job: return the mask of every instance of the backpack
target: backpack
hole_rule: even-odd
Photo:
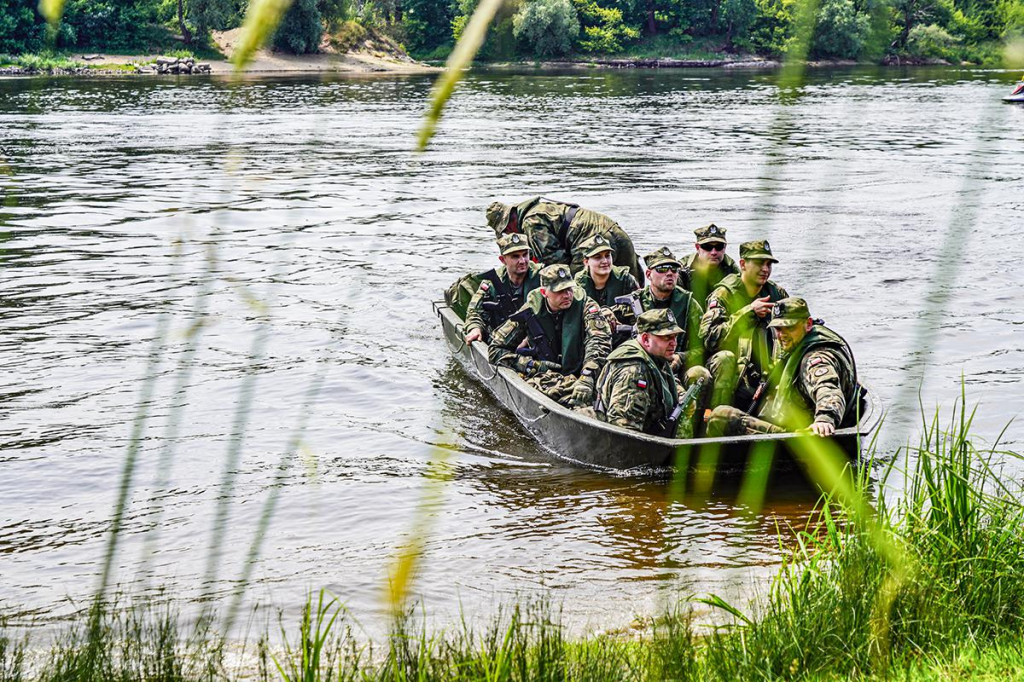
[[[465,320],[469,303],[476,292],[483,278],[481,273],[474,274],[470,273],[460,278],[451,284],[444,294],[445,301],[458,317]]]

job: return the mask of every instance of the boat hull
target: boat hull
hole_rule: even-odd
[[[769,461],[775,468],[794,465],[788,454],[788,443],[795,438],[794,434],[757,435],[717,438],[679,439],[663,438],[625,429],[582,415],[555,402],[528,384],[512,369],[490,365],[487,356],[487,345],[481,342],[468,345],[463,340],[462,321],[444,302],[435,302],[434,307],[441,321],[446,341],[452,354],[472,377],[480,382],[515,416],[540,444],[559,457],[591,466],[619,470],[683,467],[697,469],[713,468],[718,473],[745,471],[754,459],[762,464]],[[839,430],[831,440],[856,461],[861,440],[874,429],[881,414],[873,395],[864,400],[859,426]]]

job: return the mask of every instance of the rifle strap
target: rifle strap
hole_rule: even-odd
[[[573,205],[569,205],[569,208],[563,216],[558,236],[559,244],[566,244],[568,230],[579,209],[579,206]]]

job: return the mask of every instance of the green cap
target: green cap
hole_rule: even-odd
[[[683,329],[678,326],[676,319],[670,309],[666,308],[654,309],[645,312],[638,316],[635,327],[637,334],[643,333],[647,333],[659,336],[669,336],[683,333]]]
[[[767,326],[772,327],[787,327],[805,323],[810,317],[809,309],[805,300],[799,297],[788,297],[775,303],[772,313],[772,319]]]
[[[745,260],[758,259],[769,260],[774,263],[780,262],[772,255],[770,244],[767,240],[759,240],[757,241],[745,242],[740,244],[739,251],[740,258]]]
[[[574,279],[568,265],[560,264],[554,264],[543,268],[540,273],[541,286],[551,292],[556,293],[575,286]]]
[[[724,244],[727,243],[726,236],[726,229],[719,227],[713,223],[706,226],[698,228],[694,230],[697,240],[696,244],[701,244],[719,242]]]
[[[601,234],[597,234],[586,240],[580,247],[584,257],[589,258],[606,251],[612,251],[612,247],[607,237]]]
[[[681,263],[675,258],[668,247],[662,247],[643,257],[648,269],[652,269],[660,265],[669,263],[681,268]]]
[[[486,210],[486,216],[489,226],[494,230],[496,238],[501,236],[508,224],[511,212],[514,207],[500,202],[492,202]]]
[[[497,242],[501,256],[516,252],[530,249],[528,241],[526,237],[518,233],[502,235]]]

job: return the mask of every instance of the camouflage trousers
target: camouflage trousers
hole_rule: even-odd
[[[712,398],[714,381],[711,372],[703,366],[694,366],[685,372],[682,383],[684,391],[688,389],[699,380],[703,379],[704,383],[694,400],[685,408],[677,423],[675,437],[684,439],[698,436],[703,420],[702,416],[709,406],[709,402]]]
[[[566,375],[553,371],[549,371],[527,379],[526,383],[537,389],[551,399],[563,405],[567,405],[571,396],[578,377],[574,375]]]
[[[744,376],[740,377],[739,364],[735,354],[730,351],[720,351],[710,357],[707,364],[709,370],[714,378],[715,389],[711,401],[711,407],[716,407],[720,405],[738,405],[744,408],[749,406],[757,387],[749,381],[750,372],[743,372]]]
[[[719,405],[712,410],[707,424],[706,435],[710,437],[761,434],[768,434],[785,433],[785,430],[769,422],[756,418],[741,410],[727,405]]]

